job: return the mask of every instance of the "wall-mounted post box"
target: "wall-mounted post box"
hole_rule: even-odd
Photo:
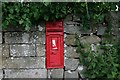
[[[64,68],[64,34],[63,21],[61,20],[62,21],[50,22],[46,22],[46,65],[47,69],[52,68]]]

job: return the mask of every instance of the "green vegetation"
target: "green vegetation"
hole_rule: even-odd
[[[110,45],[107,46],[108,42],[109,44],[112,42],[107,41],[104,45],[100,45],[97,50],[97,51],[93,51],[92,52],[91,47],[86,47],[80,44],[82,43],[79,42],[79,38],[77,36],[76,38],[77,40],[75,41],[79,44],[77,44],[78,48],[77,47],[77,52],[80,53],[80,64],[86,67],[86,69],[87,70],[83,71],[83,75],[87,78],[92,79],[98,79],[105,78],[105,80],[107,79],[109,80],[120,79],[120,54],[119,55],[120,51],[120,44],[114,45],[113,43],[110,47]],[[101,50],[104,52],[102,52],[98,51]]]
[[[5,28],[9,27],[10,25],[14,26],[18,26],[24,29],[25,30],[29,30],[31,26],[32,25],[36,25],[42,20],[48,21],[49,20],[54,20],[52,21],[59,19],[67,17],[65,16],[72,13],[74,14],[78,14],[82,16],[80,16],[81,22],[79,23],[83,24],[81,26],[86,29],[88,29],[91,27],[90,25],[92,21],[94,24],[99,23],[105,22],[104,21],[105,14],[109,11],[117,9],[116,8],[116,4],[119,4],[117,3],[106,3],[100,2],[102,3],[97,3],[93,2],[89,3],[84,2],[78,3],[77,2],[75,3],[64,2],[64,3],[46,2],[42,3],[44,2],[39,3],[41,2],[34,3],[32,2],[16,3],[4,2],[2,4],[2,15],[3,23],[2,27]]]
[[[36,25],[40,23],[40,21],[44,21],[42,20],[49,21],[53,21],[64,18],[69,14],[79,14],[80,16],[80,21],[79,22],[84,29],[90,29],[92,25],[93,24],[104,23],[106,14],[107,13],[110,11],[114,11],[116,8],[116,4],[120,4],[118,3],[102,3],[104,2],[98,3],[94,3],[96,2],[90,3],[85,3],[87,2],[81,3],[49,3],[38,3],[40,2],[34,3],[30,2],[22,3],[11,3],[5,2],[3,3],[2,4],[2,19],[3,19],[2,23],[2,27],[5,28],[9,27],[11,25],[16,26],[14,27],[18,26],[28,31],[30,29],[31,25]],[[111,40],[103,42],[102,41],[102,46],[101,46],[98,48],[103,50],[103,54],[98,51],[91,51],[91,47],[87,46],[87,50],[85,50],[86,46],[83,46],[79,41],[78,35],[77,37],[76,35],[76,40],[77,48],[78,46],[77,52],[80,53],[80,63],[85,66],[86,66],[86,71],[82,74],[84,74],[86,78],[112,78],[110,79],[116,78],[120,79],[120,53],[120,44],[113,44],[113,46],[104,46],[109,43],[109,44],[113,42]],[[107,37],[112,37],[109,35],[104,35],[105,39]],[[110,41],[112,42],[109,42]]]

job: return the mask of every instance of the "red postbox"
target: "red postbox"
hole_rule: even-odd
[[[61,20],[62,21],[50,22],[46,22],[46,65],[47,69],[52,68],[64,68],[64,34],[63,21]]]

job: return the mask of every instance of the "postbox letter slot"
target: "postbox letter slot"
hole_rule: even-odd
[[[62,30],[53,29],[51,30],[49,29],[46,31],[51,32],[62,32]]]

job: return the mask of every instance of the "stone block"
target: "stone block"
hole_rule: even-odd
[[[81,28],[80,30],[80,34],[87,35],[91,34],[92,31],[90,30],[85,30]]]
[[[0,32],[4,31],[2,29],[2,20],[0,20]],[[1,19],[2,19],[2,18],[1,17]]]
[[[2,42],[2,33],[0,31],[0,45]]]
[[[32,43],[41,44],[39,43],[44,44],[43,41],[44,43],[44,37],[45,39],[44,34],[45,33],[39,32],[34,32],[30,35],[32,35],[31,39]]]
[[[79,55],[81,54],[77,53],[76,54],[76,49],[78,48],[74,47],[69,46],[71,47],[66,47],[66,54],[65,52],[66,57],[73,58],[79,58]]]
[[[70,14],[66,16],[64,20],[64,22],[68,21],[72,21],[72,14]]]
[[[45,22],[41,21],[39,21],[41,22],[37,25],[32,26],[30,30],[31,31],[42,31],[40,32],[44,31],[45,26]]]
[[[3,78],[3,70],[0,69],[0,80]]]
[[[28,33],[24,33],[24,34],[21,32],[6,32],[5,35],[5,43],[28,43],[29,41],[29,34]]]
[[[110,17],[114,20],[120,20],[120,12],[112,11],[110,11]]]
[[[5,44],[2,44],[2,57],[6,58],[4,57],[10,57],[9,54],[9,49],[10,51],[9,45]]]
[[[46,42],[46,38],[45,31],[42,36],[42,41],[40,43],[45,45],[46,44],[45,40]]]
[[[81,27],[77,26],[72,25],[74,26],[69,25],[65,25],[64,29],[65,31],[64,32],[66,33],[73,34],[77,33],[80,34],[80,28]]]
[[[45,58],[43,57],[26,57],[16,58],[13,57],[9,58],[4,58],[3,61],[3,68],[19,68],[17,69],[22,68],[45,68]]]
[[[80,21],[80,14],[76,14],[74,15],[73,16],[73,21]]]
[[[120,17],[119,19],[120,15],[120,12],[115,11],[111,11],[113,12],[110,12],[109,18],[111,18],[106,20],[110,20],[107,22],[111,22],[110,23],[113,28],[117,28],[120,27],[119,21],[120,23]]]
[[[5,78],[47,78],[47,70],[45,69],[18,69],[20,70],[16,69],[5,69]]]
[[[64,70],[62,69],[51,69],[51,78],[63,78]]]
[[[51,78],[51,70],[49,68],[47,71],[47,78]]]
[[[76,70],[79,64],[79,59],[65,59],[65,70]]]
[[[45,45],[41,44],[36,44],[36,50],[37,56],[45,56]]]
[[[99,36],[93,35],[89,36],[86,36],[80,37],[80,41],[83,45],[86,44],[93,44],[98,43],[102,40],[98,37]]]
[[[76,40],[75,35],[67,35],[65,39],[65,44],[68,45],[76,45],[75,42]]]
[[[80,23],[72,21],[68,21],[64,24],[69,25],[78,25]]]
[[[35,56],[36,55],[35,48],[35,44],[31,44],[27,45],[29,44],[24,44],[20,45],[14,44],[15,45],[10,45],[10,55],[14,57],[17,56]]]
[[[2,45],[0,45],[0,69],[2,69]]]
[[[114,27],[112,30],[112,34],[115,35],[117,35],[117,37],[120,33],[120,28],[118,28]],[[120,26],[120,25],[119,24],[119,26]]]
[[[101,27],[103,26],[99,27],[98,27],[97,31],[97,35],[104,35],[106,30],[106,27]]]
[[[79,78],[78,73],[77,71],[72,71],[74,72],[69,71],[65,71],[65,75],[64,78],[77,78],[75,80]]]
[[[37,32],[39,31],[35,32],[6,32],[5,35],[5,43],[11,44],[12,43],[39,43],[37,44],[42,43],[43,43],[42,38],[43,38],[42,33],[43,32]]]

